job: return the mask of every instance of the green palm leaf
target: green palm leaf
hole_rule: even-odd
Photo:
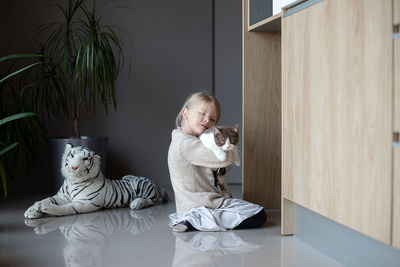
[[[37,65],[41,63],[39,62],[35,62],[37,63],[34,63],[25,67],[22,68],[8,75],[0,80],[0,84],[1,83],[11,77],[18,74],[23,71],[27,69],[32,68],[32,67]]]
[[[21,113],[9,116],[5,118],[0,120],[0,125],[2,125],[8,122],[22,118],[26,117],[35,116],[36,114],[37,113],[27,112],[23,112],[25,113]]]
[[[20,143],[16,142],[12,144],[1,150],[0,151],[0,156],[4,154],[15,147]]]
[[[11,54],[13,55],[8,55],[0,58],[0,62],[2,62],[10,59],[27,58],[31,58],[40,57],[43,55],[37,54]],[[40,64],[40,62],[36,62],[20,69],[12,73],[1,79],[0,78],[0,83],[1,83],[13,76],[14,76],[22,72],[39,64]]]
[[[10,59],[25,58],[41,57],[43,55],[37,54],[11,54],[13,55],[8,55],[0,58],[0,62],[5,61]]]

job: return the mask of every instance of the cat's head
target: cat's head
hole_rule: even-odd
[[[213,131],[215,143],[217,146],[221,148],[225,151],[229,151],[235,148],[237,145],[239,141],[239,127],[240,126],[236,125],[233,127],[221,127],[219,126],[213,127]]]
[[[97,154],[86,147],[82,146],[72,146],[71,144],[67,144],[64,153],[62,157],[61,170],[63,176],[69,180],[74,183],[81,182],[88,180],[97,176],[100,171],[101,157]]]

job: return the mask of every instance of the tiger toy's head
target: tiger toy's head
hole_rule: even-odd
[[[67,144],[64,153],[62,157],[61,171],[64,177],[69,180],[73,183],[77,183],[81,182],[97,177],[100,173],[101,157],[97,154],[86,147],[82,146],[78,146],[74,147],[70,144]]]

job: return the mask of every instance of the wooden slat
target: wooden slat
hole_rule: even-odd
[[[399,25],[400,23],[400,0],[393,0],[393,24],[395,25]]]
[[[280,32],[281,30],[281,19],[282,13],[279,13],[275,15],[261,21],[257,23],[250,26],[249,27],[249,31],[254,31],[273,32]]]
[[[286,198],[282,197],[281,219],[281,234],[284,235],[293,235],[294,233],[294,203]]]
[[[392,245],[397,248],[400,249],[400,147],[396,147],[392,150],[394,151],[393,156],[393,222],[393,226]]]
[[[393,215],[392,224],[392,245],[400,250],[400,147],[394,147],[393,150],[393,204],[392,211]],[[393,89],[393,125],[394,137],[395,141],[398,141],[398,136],[400,132],[400,38],[395,38],[393,42],[393,82],[394,80]],[[400,0],[393,0],[393,25],[400,25]],[[394,28],[398,31],[398,27]]]
[[[393,123],[393,128],[394,132],[400,132],[400,38],[395,38],[397,39],[394,39],[393,62],[393,67],[394,65],[393,71],[394,79],[393,102],[393,116],[394,114]]]
[[[247,0],[243,4],[243,116],[243,148],[242,152],[243,166],[243,198],[251,202],[257,203],[268,209],[279,209],[281,205],[281,95],[281,48],[280,33],[248,32],[248,22]]]
[[[283,163],[283,197],[389,245],[391,238],[391,175],[392,109],[391,105],[392,93],[392,15],[392,5],[391,1],[327,0],[282,19],[282,99]]]

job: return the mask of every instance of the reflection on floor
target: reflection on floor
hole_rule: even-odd
[[[168,215],[175,211],[175,205],[173,200],[166,204],[160,205],[137,211],[133,211],[128,208],[104,210],[97,212],[72,216],[58,217],[50,217],[33,220],[24,220],[23,215],[24,210],[32,203],[33,199],[20,199],[3,203],[0,208],[0,266],[140,266],[299,266],[339,266],[336,262],[294,237],[284,237],[280,235],[280,212],[268,212],[268,221],[262,229],[239,230],[223,232],[201,232],[173,233],[168,225]]]

